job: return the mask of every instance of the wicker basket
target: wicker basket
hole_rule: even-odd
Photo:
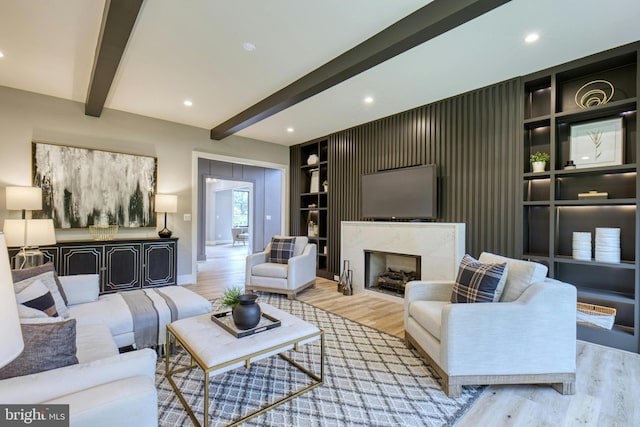
[[[113,240],[118,232],[118,225],[90,225],[89,228],[89,232],[92,238],[97,241]]]
[[[599,327],[605,329],[612,329],[615,320],[616,310],[615,308],[606,307],[597,305],[578,302],[577,305],[577,322],[585,325]]]

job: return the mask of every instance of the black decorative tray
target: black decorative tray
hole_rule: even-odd
[[[237,338],[240,338],[252,335],[271,329],[281,326],[281,321],[265,313],[262,313],[260,321],[256,327],[245,330],[238,329],[235,324],[230,310],[224,312],[219,312],[211,314],[211,320],[218,325]]]

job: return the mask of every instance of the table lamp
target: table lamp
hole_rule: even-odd
[[[24,346],[13,285],[12,275],[10,270],[8,253],[4,234],[0,232],[0,321],[2,325],[0,329],[0,339],[2,343],[0,346],[0,367],[5,366],[17,357],[23,350]]]
[[[157,194],[155,197],[155,212],[160,213],[164,213],[164,228],[158,232],[159,237],[164,238],[170,238],[173,232],[167,228],[167,213],[173,213],[177,212],[177,195]]]
[[[53,220],[49,219],[6,219],[4,222],[4,232],[7,246],[12,247],[21,247],[20,252],[15,256],[14,269],[37,266],[44,263],[44,256],[38,247],[42,245],[48,245],[55,244],[56,240]]]
[[[26,219],[26,211],[38,210],[42,210],[42,189],[38,187],[11,186],[6,188],[6,210],[22,210],[22,219]]]

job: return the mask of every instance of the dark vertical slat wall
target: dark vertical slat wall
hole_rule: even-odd
[[[343,131],[328,136],[328,179],[330,183],[328,206],[328,220],[329,270],[336,274],[340,271],[340,221],[362,221],[360,214],[360,178],[362,174],[386,169],[433,163],[438,164],[439,182],[439,222],[466,222],[466,252],[478,256],[483,250],[510,256],[519,256],[522,246],[520,240],[521,225],[520,190],[522,147],[521,123],[524,103],[520,78],[508,81],[444,100]],[[297,235],[300,231],[299,198],[301,184],[293,172],[291,186],[291,232]],[[294,171],[301,163],[300,146],[291,148],[291,164]]]

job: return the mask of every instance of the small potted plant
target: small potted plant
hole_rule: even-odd
[[[251,329],[259,323],[261,316],[261,311],[260,306],[256,303],[257,295],[255,294],[245,294],[242,287],[238,286],[226,289],[221,300],[221,305],[232,308],[232,314],[234,322],[237,328],[243,330]]]
[[[533,172],[545,172],[546,163],[550,160],[550,155],[547,153],[541,152],[537,152],[530,155],[530,160],[532,167]]]
[[[236,287],[228,288],[225,290],[221,300],[221,304],[226,307],[233,309],[239,302],[238,298],[245,293],[244,292],[243,288],[238,286],[234,286]]]
[[[323,186],[324,192],[327,192],[328,190],[328,181],[326,180],[324,180],[322,184]]]

